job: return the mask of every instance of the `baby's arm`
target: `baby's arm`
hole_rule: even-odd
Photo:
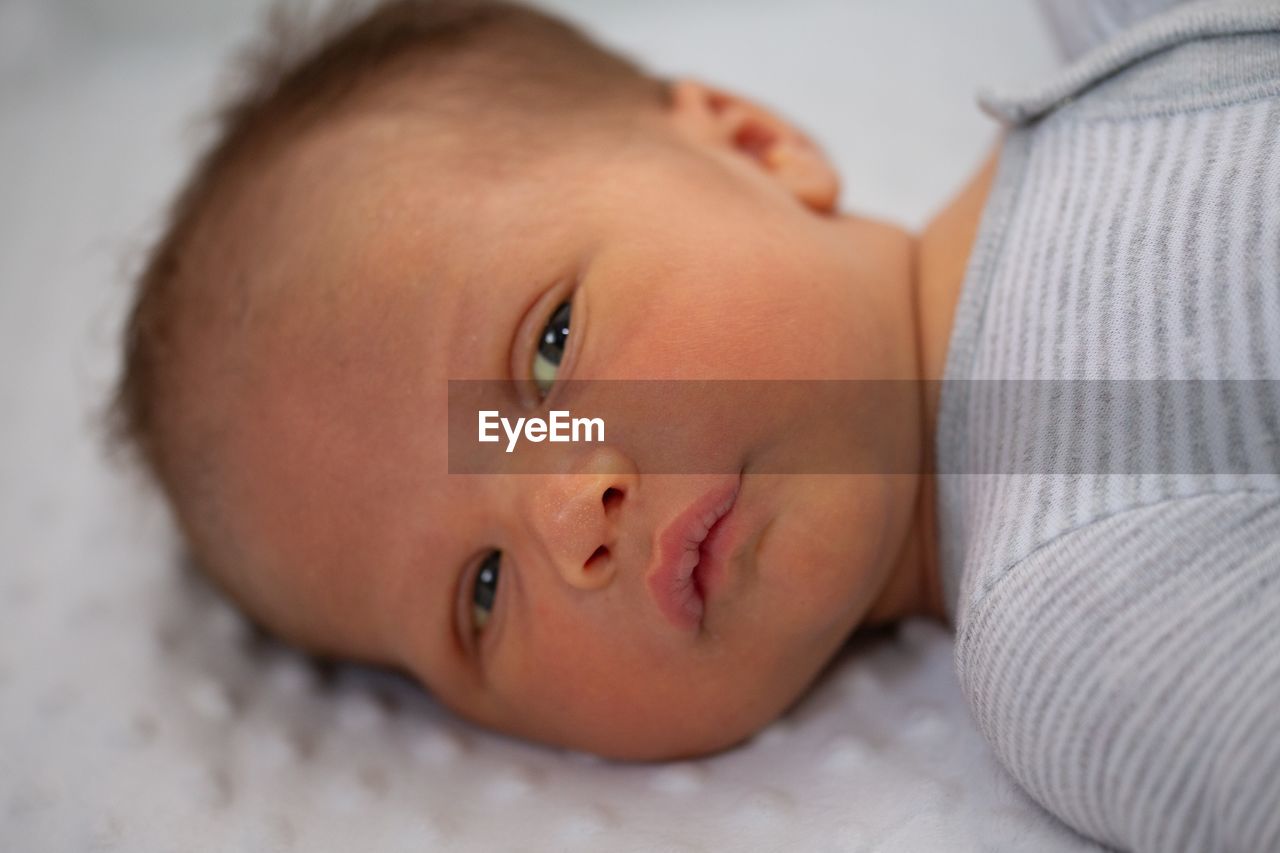
[[[1126,511],[1073,530],[1047,543],[1002,575],[967,614],[958,634],[959,675],[976,717],[1002,763],[1035,799],[1075,829],[1120,849],[1142,851],[1280,850],[1280,492],[1240,491],[1176,498]]]

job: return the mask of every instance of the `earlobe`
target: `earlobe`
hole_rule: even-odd
[[[724,91],[693,80],[681,79],[670,83],[671,119],[678,129],[693,141],[746,158],[804,205],[821,214],[829,214],[835,211],[839,193],[839,177],[826,155],[800,130],[759,105]]]

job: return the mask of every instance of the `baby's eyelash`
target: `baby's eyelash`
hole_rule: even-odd
[[[489,552],[481,563],[469,585],[468,594],[470,598],[468,613],[472,632],[476,634],[482,633],[492,614],[493,607],[496,602],[496,587],[499,582],[502,551],[495,549]],[[481,590],[481,583],[492,585],[481,595],[477,597],[477,592]]]
[[[550,393],[568,350],[568,341],[571,331],[572,304],[570,295],[559,303],[548,318],[541,330],[531,361],[530,370],[534,384],[540,399],[545,399]]]

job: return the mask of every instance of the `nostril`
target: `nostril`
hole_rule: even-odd
[[[624,493],[620,490],[614,487],[610,487],[605,490],[602,501],[606,509],[608,509],[622,499]]]
[[[606,546],[600,545],[588,559],[584,565],[584,569],[589,571],[596,562],[608,556],[609,551]]]

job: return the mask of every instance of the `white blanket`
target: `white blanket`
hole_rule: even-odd
[[[496,737],[453,718],[407,680],[357,667],[323,672],[293,652],[255,636],[207,584],[180,567],[174,535],[159,503],[104,463],[91,425],[118,363],[115,344],[131,273],[199,137],[188,130],[228,49],[252,24],[255,0],[196,5],[153,0],[90,4],[65,0],[11,0],[0,4],[0,643],[0,851],[47,851],[739,850],[1052,851],[1094,849],[1030,803],[998,767],[969,717],[952,671],[950,635],[922,621],[855,644],[793,712],[742,748],[708,760],[664,765],[617,765]],[[1034,14],[1017,2],[692,2],[562,2],[554,4],[667,74],[692,73],[748,93],[799,121],[830,151],[846,177],[845,207],[918,226],[959,185],[991,141],[996,128],[973,107],[973,88],[1049,71],[1056,60]]]

